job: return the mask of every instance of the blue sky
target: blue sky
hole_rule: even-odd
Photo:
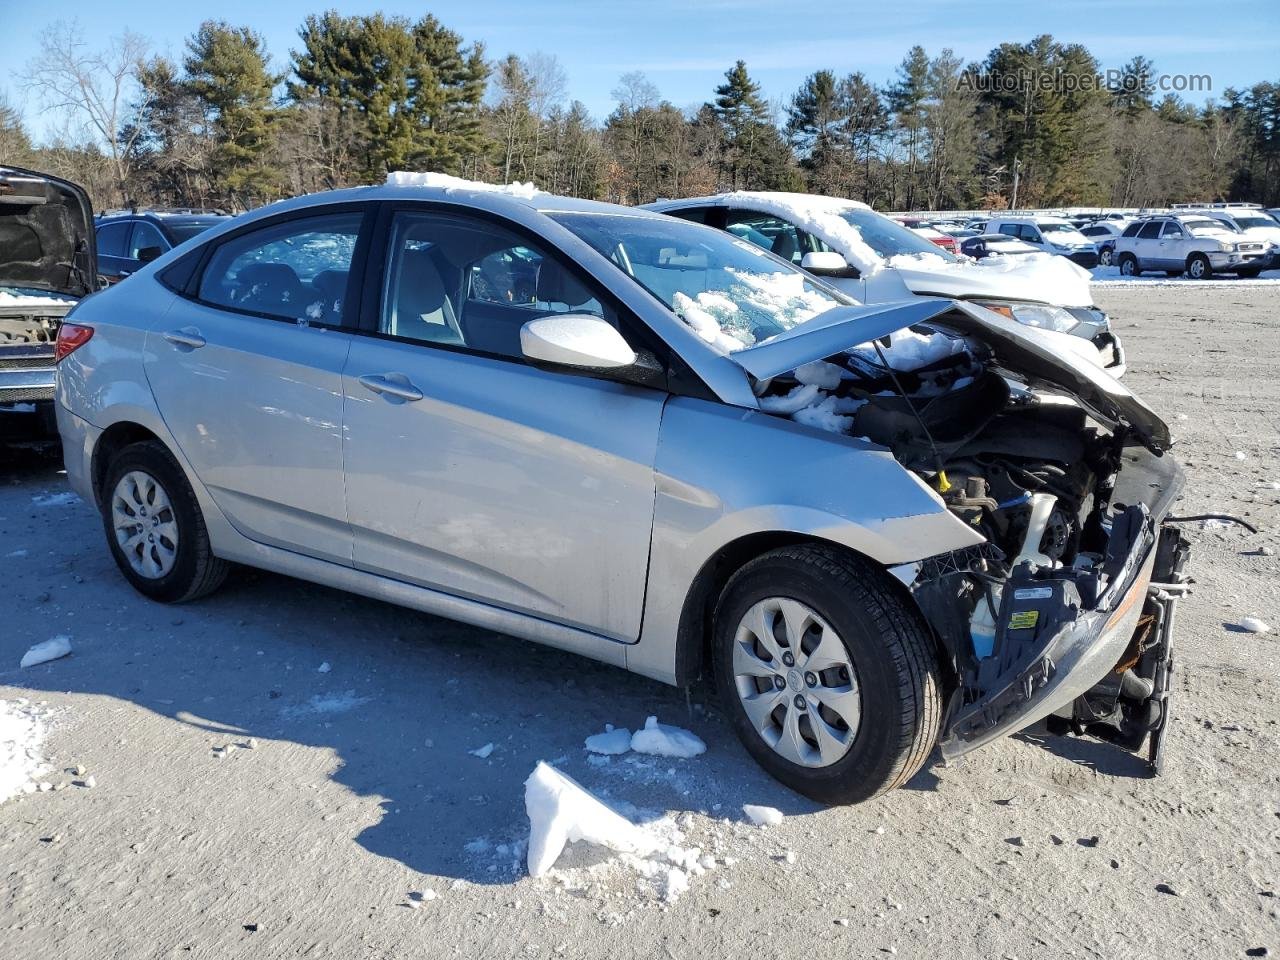
[[[931,55],[948,46],[968,60],[979,59],[1001,41],[1025,41],[1045,31],[1061,40],[1084,43],[1107,67],[1117,67],[1137,52],[1153,59],[1159,72],[1210,74],[1214,93],[1264,80],[1280,80],[1280,5],[1271,0],[1226,8],[1199,0],[1079,0],[1030,4],[998,0],[921,0],[881,3],[834,3],[821,0],[596,0],[441,0],[429,4],[337,2],[333,0],[224,0],[207,8],[168,0],[116,0],[112,3],[67,0],[7,1],[4,18],[5,42],[0,47],[0,91],[23,110],[37,134],[48,128],[37,103],[24,97],[20,75],[43,30],[56,19],[78,19],[88,37],[107,37],[127,27],[147,37],[157,50],[180,56],[185,38],[205,15],[250,25],[265,35],[277,65],[285,66],[303,16],[331,4],[346,14],[379,10],[416,17],[428,10],[468,40],[484,40],[489,57],[540,51],[556,55],[568,75],[569,93],[602,119],[613,107],[610,95],[620,73],[643,70],[664,96],[681,107],[706,101],[725,70],[741,57],[771,99],[783,102],[813,69],[862,70],[873,82],[885,83],[910,47],[919,42]]]

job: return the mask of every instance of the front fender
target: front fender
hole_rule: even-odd
[[[839,544],[887,567],[983,542],[981,535],[954,517],[935,493],[884,449],[868,442],[812,429],[763,413],[690,398],[674,398],[665,409],[657,454],[655,512],[643,623],[639,642],[628,649],[628,668],[671,684],[678,680],[680,622],[685,603],[700,572],[720,552],[737,541],[762,534],[781,534]]]

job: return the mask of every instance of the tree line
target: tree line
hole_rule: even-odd
[[[799,190],[852,197],[886,210],[997,208],[1010,206],[1150,206],[1182,201],[1229,199],[1280,205],[1280,83],[1261,82],[1196,105],[1170,92],[1158,97],[1154,64],[1138,55],[1102,84],[1070,80],[1102,77],[1101,63],[1083,46],[1040,35],[1025,43],[1002,43],[981,62],[967,63],[948,49],[911,48],[888,83],[878,84],[862,73],[815,69],[786,100],[770,102],[741,59],[729,67],[705,104],[675,106],[640,72],[623,74],[612,92],[615,108],[601,121],[571,96],[560,62],[545,54],[489,59],[482,42],[466,40],[432,16],[342,15],[332,11],[306,17],[286,65],[280,66],[253,28],[206,20],[187,40],[180,60],[155,55],[130,32],[94,48],[72,23],[51,26],[22,80],[41,105],[64,120],[45,144],[34,144],[17,109],[0,98],[0,161],[48,169],[87,185],[98,208],[131,204],[244,209],[300,193],[382,181],[389,170],[434,170],[495,182],[529,181],[552,192],[632,204],[731,189]]]

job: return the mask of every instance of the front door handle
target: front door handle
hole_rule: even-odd
[[[366,375],[358,377],[358,382],[367,389],[374,393],[397,398],[403,401],[417,401],[422,399],[425,394],[419,389],[402,374],[391,373],[383,375]]]
[[[196,349],[206,345],[206,340],[195,327],[186,327],[180,329],[167,332],[163,335],[165,340],[176,346],[185,347],[191,349]]]

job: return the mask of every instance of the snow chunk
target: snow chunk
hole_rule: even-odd
[[[585,741],[585,748],[595,754],[618,755],[626,753],[631,747],[632,733],[626,728],[615,728],[611,725],[607,725],[605,732],[587,737]]]
[[[798,366],[793,373],[796,379],[800,384],[813,385],[828,390],[832,390],[838,386],[843,376],[844,370],[836,365],[822,360],[818,360]]]
[[[847,199],[780,192],[762,192],[738,191],[726,195],[725,199],[731,206],[775,215],[793,223],[806,232],[819,237],[840,253],[866,277],[883,268],[884,258],[865,242],[859,229],[839,214],[850,209],[871,209],[865,204]]]
[[[620,816],[571,779],[543,762],[539,762],[526,782],[525,803],[530,826],[527,860],[530,875],[537,877],[551,869],[567,843],[583,841],[621,853],[647,856],[661,846],[654,836]]]
[[[1238,461],[1243,461],[1247,459],[1247,455],[1242,451],[1235,451],[1234,458]]]
[[[39,750],[47,728],[37,710],[24,699],[10,701],[0,700],[0,803],[16,795],[36,792],[35,778],[44,771]]]
[[[435,172],[424,172],[393,171],[387,174],[386,183],[389,186],[436,188],[446,190],[458,190],[502,193],[520,199],[531,199],[540,192],[531,182],[523,183],[517,182],[505,185],[499,185],[470,180]]]
[[[1268,633],[1271,629],[1269,625],[1257,617],[1249,616],[1241,620],[1239,626],[1241,630],[1252,633]]]
[[[705,743],[694,734],[681,728],[660,724],[655,716],[650,716],[647,720],[644,729],[638,731],[631,737],[631,749],[638,753],[677,758],[692,758],[705,752],[706,748]]]
[[[32,646],[22,658],[19,667],[24,668],[40,664],[66,656],[71,653],[71,643],[69,637],[62,634]]]
[[[772,807],[749,804],[743,804],[743,812],[751,823],[758,826],[777,826],[783,822],[784,816],[778,809]]]
[[[327,673],[331,671],[331,666],[329,662],[325,661],[317,668],[317,672],[322,673]]]
[[[919,333],[907,327],[892,334],[889,347],[880,347],[888,363],[894,370],[913,371],[966,350],[965,340],[940,332]],[[875,345],[865,344],[854,348],[848,352],[877,365],[881,362]]]
[[[480,759],[487,759],[493,752],[496,746],[491,742],[469,752],[469,754]]]

